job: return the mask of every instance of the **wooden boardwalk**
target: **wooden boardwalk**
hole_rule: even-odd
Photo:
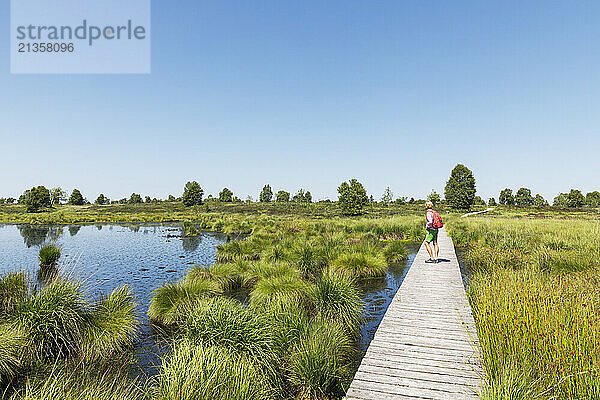
[[[467,300],[453,243],[443,228],[439,230],[440,263],[434,264],[424,263],[429,258],[426,248],[422,245],[411,267],[388,309],[364,357],[345,398],[351,400],[438,399],[478,399],[483,379],[483,371],[480,364],[477,333],[470,306]]]

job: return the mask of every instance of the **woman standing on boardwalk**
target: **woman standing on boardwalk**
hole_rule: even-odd
[[[425,239],[425,245],[430,256],[430,258],[424,262],[429,263],[438,263],[439,248],[437,239],[438,235],[438,229],[442,227],[443,223],[440,215],[433,208],[433,204],[430,200],[425,203],[426,211],[426,227],[427,233]]]

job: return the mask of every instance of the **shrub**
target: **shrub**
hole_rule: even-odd
[[[53,244],[47,244],[40,249],[38,258],[41,266],[46,267],[55,266],[60,257],[61,253],[61,248]]]

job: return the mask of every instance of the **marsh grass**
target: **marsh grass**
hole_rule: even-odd
[[[476,321],[488,381],[485,396],[485,400],[510,399],[600,399],[600,290],[600,272],[598,267],[600,258],[600,234],[597,220],[550,219],[536,220],[499,217],[478,218],[454,221],[449,225],[453,239],[466,248],[465,258],[474,271],[468,292]]]
[[[64,366],[52,369],[48,375],[33,378],[26,381],[24,386],[8,397],[9,400],[136,400],[149,399],[146,390],[140,388],[137,384],[122,373],[113,371],[99,371],[86,365],[76,365],[72,366]]]
[[[408,252],[404,243],[404,242],[398,240],[394,240],[386,244],[384,248],[384,255],[387,261],[391,263],[399,263],[405,261],[408,255]]]
[[[343,396],[345,387],[351,378],[351,360],[356,348],[342,326],[339,324],[324,320],[316,319],[308,327],[301,337],[299,342],[292,351],[289,363],[289,379],[296,392],[299,399],[321,399]]]
[[[0,321],[16,312],[19,305],[21,303],[26,299],[28,292],[28,285],[27,278],[24,272],[10,272],[0,277]]]
[[[82,346],[82,352],[85,358],[93,360],[100,360],[107,357],[116,358],[129,353],[125,350],[132,348],[137,334],[138,321],[135,312],[136,305],[133,299],[133,295],[129,287],[125,286],[115,290],[108,296],[104,295],[93,307],[89,315]]]
[[[262,373],[260,367],[245,355],[225,347],[217,346],[195,345],[188,342],[182,342],[177,345],[172,355],[167,357],[158,380],[156,400],[245,400],[249,399],[264,400],[273,399],[273,389]]]
[[[310,295],[311,305],[314,311],[320,318],[338,323],[352,336],[356,335],[360,326],[363,309],[363,303],[353,280],[347,276],[338,274],[329,270],[311,287]]]
[[[355,250],[341,254],[333,263],[333,267],[340,273],[345,274],[351,278],[362,279],[368,279],[377,278],[383,276],[388,269],[388,265],[383,254],[374,254],[368,251]]]
[[[48,267],[55,266],[60,258],[61,252],[61,248],[53,244],[47,244],[40,248],[38,259],[41,267]]]

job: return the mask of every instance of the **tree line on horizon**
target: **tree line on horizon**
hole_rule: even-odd
[[[457,164],[451,172],[444,191],[444,199],[434,191],[426,198],[436,204],[444,204],[458,210],[467,210],[476,205],[486,205],[486,202],[481,197],[476,195],[476,183],[472,170],[461,164]],[[68,199],[66,192],[59,187],[50,189],[40,185],[27,190],[18,199],[10,198],[0,198],[0,204],[17,202],[26,206],[27,212],[34,212],[60,204],[79,205],[91,204],[78,189],[73,189]],[[140,195],[134,192],[129,197],[118,200],[111,200],[102,193],[94,200],[95,205],[152,203],[181,201],[187,207],[204,204],[204,191],[197,181],[186,182],[181,198],[171,195],[165,200]],[[360,215],[367,204],[378,203],[372,196],[368,196],[363,184],[354,178],[348,181],[342,182],[338,188],[338,205],[342,213],[349,215]],[[265,184],[258,196],[258,202],[263,203],[288,203],[311,204],[313,200],[311,192],[302,188],[293,196],[285,190],[274,191],[270,185]],[[499,193],[499,204],[507,206],[531,206],[542,207],[550,205],[540,194],[533,195],[529,188],[522,187],[513,195],[512,189],[506,188]],[[600,192],[593,191],[584,196],[580,190],[573,189],[568,193],[560,193],[554,199],[552,206],[562,208],[596,207],[600,206]],[[418,204],[426,200],[403,197],[394,198],[392,191],[387,186],[379,202],[384,205]],[[219,192],[218,197],[208,196],[206,200],[227,203],[243,203],[229,188],[225,187]],[[489,198],[487,205],[492,206],[497,205],[495,198]],[[254,201],[249,195],[244,202],[249,203]],[[321,200],[325,202],[331,202],[331,200]]]

